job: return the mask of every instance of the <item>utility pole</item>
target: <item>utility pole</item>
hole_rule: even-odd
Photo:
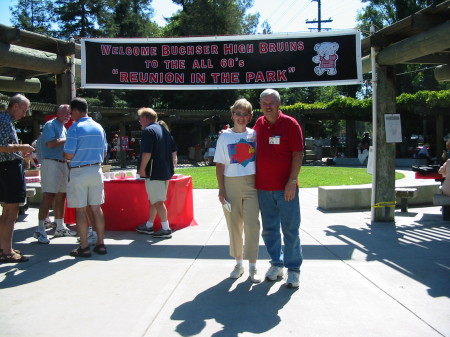
[[[318,24],[318,28],[317,28],[319,32],[322,30],[321,25],[323,23],[328,23],[334,21],[330,18],[327,20],[321,20],[321,0],[312,0],[315,1],[318,3],[318,20],[306,20],[307,25],[308,24],[312,24],[316,23]],[[329,30],[329,28],[324,28],[327,30]]]

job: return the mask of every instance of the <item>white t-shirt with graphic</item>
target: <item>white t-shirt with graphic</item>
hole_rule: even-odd
[[[228,128],[219,136],[214,157],[214,162],[224,164],[225,166],[224,175],[228,177],[233,177],[250,175],[255,174],[256,140],[256,131],[246,127],[246,131],[241,133],[237,133]]]

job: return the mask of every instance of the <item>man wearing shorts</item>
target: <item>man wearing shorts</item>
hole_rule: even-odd
[[[23,157],[29,156],[34,150],[33,146],[26,144],[19,144],[17,134],[14,126],[14,122],[24,117],[30,106],[30,101],[23,95],[17,94],[11,98],[6,111],[0,114],[0,201],[2,208],[2,214],[0,218],[0,263],[12,263],[28,261],[28,258],[12,248],[12,239],[14,227],[19,210],[19,204],[25,202],[26,196],[26,184],[23,167]]]
[[[145,183],[146,189],[150,203],[149,220],[144,224],[135,228],[138,232],[152,235],[158,238],[171,238],[172,232],[168,222],[167,209],[164,203],[166,199],[169,181],[173,175],[177,159],[177,148],[173,139],[168,130],[157,122],[158,117],[156,112],[152,109],[148,108],[142,108],[138,110],[139,120],[142,129],[141,152],[140,163],[138,173],[141,177],[145,177]],[[161,231],[153,232],[153,223],[157,213],[161,221]]]
[[[68,130],[66,142],[64,146],[64,155],[65,159],[70,160],[69,167],[69,181],[67,187],[67,201],[68,207],[76,208],[76,214],[78,231],[80,239],[80,247],[71,251],[70,255],[76,257],[90,257],[91,255],[88,240],[88,230],[87,209],[89,208],[92,213],[98,237],[94,250],[97,254],[106,254],[107,252],[104,242],[104,231],[105,223],[101,206],[104,202],[104,197],[103,176],[101,166],[107,151],[107,144],[105,132],[101,125],[88,116],[88,105],[85,99],[79,98],[74,98],[70,104],[70,109],[72,117],[75,122]]]
[[[55,118],[47,122],[44,126],[41,137],[41,185],[43,194],[38,216],[38,227],[34,234],[39,243],[47,244],[50,242],[46,234],[45,220],[47,217],[50,208],[55,201],[54,206],[56,229],[53,237],[75,236],[76,232],[72,231],[65,226],[64,221],[64,214],[67,182],[68,178],[68,167],[66,161],[63,156],[64,145],[66,141],[66,137],[67,131],[64,124],[68,122],[70,118],[70,110],[69,105],[65,104],[58,107]]]

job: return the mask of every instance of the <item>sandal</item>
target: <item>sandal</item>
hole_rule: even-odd
[[[29,258],[21,254],[14,251],[13,252],[13,253],[6,255],[7,254],[2,254],[0,260],[0,262],[5,263],[14,263],[25,262],[29,260]]]
[[[81,248],[81,246],[78,247],[78,248],[71,251],[70,256],[77,257],[83,257],[83,258],[87,257],[91,257],[91,255],[92,255],[90,251],[89,246],[85,247],[87,248]]]
[[[101,255],[103,255],[107,254],[107,250],[105,245],[103,244],[97,244],[93,250],[97,253]]]
[[[14,249],[12,249],[12,251],[18,254],[20,254],[22,253],[18,250]],[[0,249],[0,255],[3,255],[3,249]]]

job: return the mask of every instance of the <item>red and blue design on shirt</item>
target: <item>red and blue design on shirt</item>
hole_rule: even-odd
[[[255,142],[249,142],[243,139],[241,139],[238,143],[232,144],[228,144],[227,146],[230,159],[230,164],[236,164],[234,163],[240,164],[245,167],[251,162],[255,162]]]

